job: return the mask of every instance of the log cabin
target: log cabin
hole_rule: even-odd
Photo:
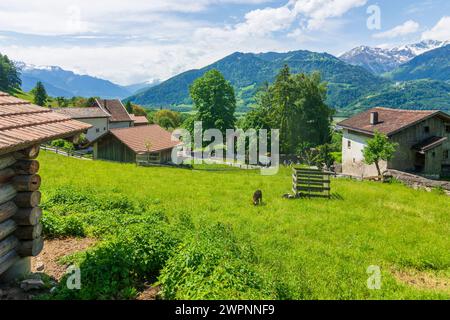
[[[41,178],[38,174],[40,165],[36,159],[42,143],[57,139],[77,140],[81,134],[86,132],[91,126],[54,112],[48,109],[37,106],[0,91],[0,282],[7,282],[26,275],[31,271],[31,257],[39,254],[43,248],[42,227],[40,220],[42,213],[39,207],[41,196],[39,190],[41,183]]]
[[[394,157],[388,161],[383,161],[380,165],[382,171],[390,169],[418,174],[428,178],[437,179],[450,176],[450,115],[438,110],[407,110],[384,108],[374,108],[338,123],[338,127],[343,128],[343,144],[342,148],[343,156],[342,162],[343,173],[351,176],[368,177],[378,175],[375,165],[368,165],[364,163],[363,150],[367,145],[367,141],[372,138],[377,131],[388,136],[390,140],[398,144]]]

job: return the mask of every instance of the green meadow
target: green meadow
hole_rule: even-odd
[[[332,179],[332,200],[320,199],[286,200],[281,196],[291,191],[291,170],[283,167],[276,176],[262,176],[259,171],[243,170],[217,166],[197,166],[194,170],[156,167],[146,168],[135,165],[73,159],[45,152],[40,153],[44,215],[44,229],[48,237],[86,236],[99,238],[98,248],[91,249],[89,253],[67,258],[80,263],[83,275],[83,265],[88,266],[92,276],[112,260],[121,264],[118,252],[129,254],[134,262],[124,261],[126,265],[112,286],[95,290],[95,286],[106,286],[109,269],[105,269],[104,282],[92,281],[93,290],[78,298],[133,298],[140,290],[139,282],[150,281],[162,286],[162,298],[171,299],[227,299],[250,298],[277,299],[450,299],[450,198],[438,190],[431,192],[410,189],[398,183],[359,182],[346,179]],[[381,271],[381,289],[368,290],[369,266],[379,266]],[[254,207],[252,203],[252,194],[257,189],[263,190],[263,206]],[[136,233],[159,227],[149,234],[150,239],[136,239]],[[55,298],[73,298],[72,294],[62,291]],[[154,216],[155,212],[164,218],[147,218],[140,210]],[[213,229],[219,223],[226,231]],[[128,253],[134,245],[143,247]],[[132,269],[134,275],[122,275]],[[110,258],[108,252],[114,252],[115,258]],[[164,228],[154,225],[159,223],[164,224]],[[96,297],[94,292],[104,292]]]

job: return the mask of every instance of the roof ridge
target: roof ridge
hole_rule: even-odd
[[[369,111],[375,109],[380,109],[394,111],[401,111],[410,112],[423,113],[427,113],[434,112],[432,113],[441,112],[443,111],[439,110],[421,110],[403,109],[392,108],[384,107],[375,107],[366,111]]]

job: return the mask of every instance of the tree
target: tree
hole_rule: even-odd
[[[0,54],[0,90],[5,91],[10,91],[14,89],[20,88],[21,83],[20,74],[18,70],[12,61],[5,55]]]
[[[194,82],[190,88],[190,95],[194,105],[194,109],[198,111],[195,118],[196,121],[202,121],[204,130],[214,128],[218,129],[224,133],[226,132],[226,129],[233,129],[236,119],[234,115],[236,108],[236,100],[234,90],[232,86],[218,70],[210,70]]]
[[[163,110],[158,110],[153,116],[153,122],[167,129],[172,128],[176,128],[180,126],[181,124],[181,117],[179,113],[171,110],[161,109]]]
[[[280,148],[281,152],[289,154],[295,153],[306,144],[312,147],[329,143],[331,139],[331,134],[330,129],[333,110],[325,104],[327,88],[325,83],[321,82],[320,74],[314,73],[310,75],[300,74],[292,75],[288,67],[284,66],[280,71],[274,83],[263,87],[257,97],[257,104],[255,108],[248,113],[244,122],[246,129],[251,128],[268,128],[280,129]]]
[[[398,145],[397,143],[390,142],[389,138],[385,135],[376,131],[374,137],[367,141],[367,146],[363,149],[364,162],[369,165],[375,164],[379,176],[383,175],[382,174],[380,168],[380,161],[388,161],[392,159]]]
[[[43,106],[46,104],[48,98],[44,85],[41,83],[43,82],[38,81],[35,87],[32,91],[32,92],[34,95],[34,102],[36,105]]]
[[[125,107],[128,113],[132,114],[133,112],[133,107],[131,101],[127,101]]]

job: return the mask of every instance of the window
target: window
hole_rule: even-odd
[[[450,125],[446,125],[446,132],[449,133],[450,133]]]
[[[430,133],[430,127],[429,126],[425,126],[424,128],[424,132],[426,133]]]
[[[100,131],[100,129],[98,128],[96,128],[96,133],[99,133]]]
[[[352,141],[348,140],[348,149],[351,149],[351,142]]]
[[[443,155],[443,159],[445,160],[449,159],[449,150],[444,150]]]
[[[104,127],[104,131],[106,131],[106,127]]]

